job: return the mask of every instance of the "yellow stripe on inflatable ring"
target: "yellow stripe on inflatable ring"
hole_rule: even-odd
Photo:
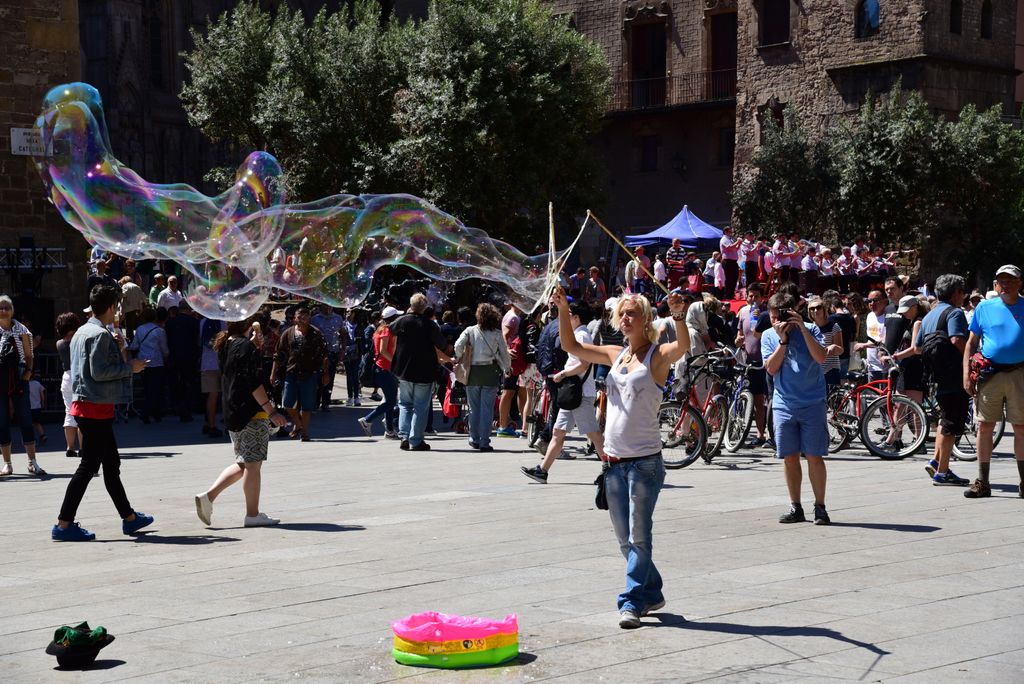
[[[518,634],[499,634],[485,638],[469,639],[458,641],[432,642],[416,642],[406,640],[396,635],[394,637],[394,648],[405,653],[432,655],[466,653],[483,651],[513,645],[518,643]]]

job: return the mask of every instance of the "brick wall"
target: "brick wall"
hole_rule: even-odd
[[[33,237],[36,247],[66,247],[66,262],[78,262],[71,269],[52,271],[42,279],[41,299],[36,306],[39,312],[48,314],[51,307],[59,311],[69,308],[77,289],[83,289],[86,278],[83,262],[87,245],[77,232],[68,226],[47,201],[31,157],[11,154],[10,128],[32,128],[44,95],[52,86],[78,79],[80,74],[78,16],[78,0],[0,0],[0,250],[18,246],[20,238]],[[0,291],[16,295],[6,272],[0,272]],[[18,311],[16,317],[31,318],[32,311]],[[52,339],[49,327],[42,332]]]

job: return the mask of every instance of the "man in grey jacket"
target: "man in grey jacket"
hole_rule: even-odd
[[[130,504],[119,476],[120,460],[113,431],[115,404],[126,403],[129,397],[131,374],[142,372],[147,362],[140,359],[130,360],[122,335],[109,330],[122,294],[120,288],[97,284],[90,293],[91,318],[73,336],[70,347],[72,394],[71,414],[75,417],[82,434],[81,462],[68,485],[57,523],[52,529],[51,538],[55,541],[92,541],[96,535],[81,527],[75,520],[77,510],[89,484],[102,465],[105,486],[122,520],[123,534],[132,534],[152,523],[154,518],[134,510]]]

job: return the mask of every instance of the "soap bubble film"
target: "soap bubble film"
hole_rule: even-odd
[[[287,204],[280,163],[267,152],[252,152],[238,169],[232,187],[212,198],[185,184],[151,184],[113,157],[98,90],[83,82],[54,87],[46,96],[36,125],[42,136],[44,154],[35,160],[50,198],[64,218],[92,244],[125,257],[173,260],[194,276],[187,297],[192,307],[207,317],[229,320],[243,319],[266,301],[274,288],[339,307],[355,306],[369,293],[374,272],[384,265],[405,265],[441,282],[477,278],[506,287],[513,301],[528,310],[542,297],[551,281],[548,255],[529,257],[480,230],[470,228],[421,199],[410,195],[337,195],[302,204]]]

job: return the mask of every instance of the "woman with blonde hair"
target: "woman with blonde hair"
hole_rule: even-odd
[[[686,323],[686,304],[679,293],[670,294],[667,299],[675,326],[676,341],[658,345],[650,303],[643,296],[627,295],[618,300],[613,310],[612,324],[623,333],[626,346],[608,345],[600,346],[578,342],[573,332],[569,306],[563,290],[557,290],[552,299],[559,309],[560,344],[565,352],[586,363],[611,365],[607,378],[607,414],[604,449],[607,466],[604,476],[609,512],[621,552],[626,559],[626,588],[618,597],[619,627],[629,629],[641,626],[640,618],[663,607],[662,579],[652,559],[653,513],[665,476],[658,412],[665,383],[671,367],[691,346]]]
[[[0,448],[4,462],[0,470],[0,476],[8,476],[13,473],[11,436],[12,420],[19,429],[28,460],[27,473],[41,477],[47,474],[36,462],[36,439],[31,419],[31,408],[28,384],[32,377],[34,364],[33,347],[33,336],[27,327],[14,318],[14,303],[8,295],[0,295],[0,409]]]

